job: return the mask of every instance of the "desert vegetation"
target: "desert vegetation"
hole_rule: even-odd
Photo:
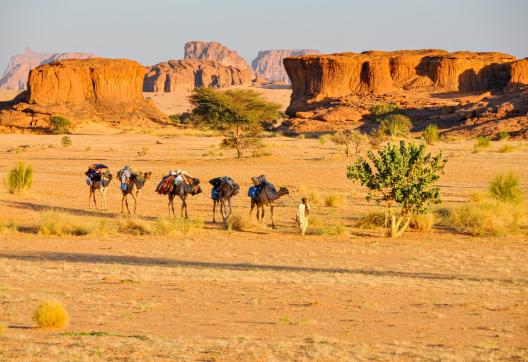
[[[7,176],[4,182],[10,193],[14,194],[18,194],[30,188],[31,188],[33,180],[33,169],[31,165],[29,165],[22,161],[20,161],[17,166],[9,171]]]
[[[61,116],[55,115],[51,117],[50,122],[51,123],[50,130],[55,134],[64,134],[69,132],[71,127],[71,121]]]
[[[33,314],[33,320],[37,323],[39,327],[46,328],[61,328],[65,326],[68,322],[69,317],[67,312],[59,301],[48,300],[40,303],[35,310]]]
[[[272,122],[280,116],[280,106],[265,100],[261,95],[251,90],[236,90],[218,91],[208,88],[198,88],[189,97],[189,101],[193,108],[191,115],[196,124],[200,124],[221,131],[224,137],[221,144],[222,148],[231,148],[236,150],[238,159],[242,157],[251,149],[258,147],[262,142],[261,137],[264,123]]]
[[[399,147],[389,144],[376,155],[372,151],[368,151],[368,161],[360,157],[355,164],[348,166],[347,177],[352,180],[356,180],[369,189],[367,200],[374,200],[377,204],[385,207],[387,217],[391,220],[385,222],[389,234],[393,237],[400,236],[408,227],[413,215],[422,214],[428,211],[430,206],[440,202],[440,192],[438,188],[433,186],[443,172],[447,160],[440,154],[434,156],[425,153],[425,145],[418,146],[401,141]]]

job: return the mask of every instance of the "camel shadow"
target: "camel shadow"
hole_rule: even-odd
[[[220,270],[293,272],[312,273],[336,273],[354,275],[363,275],[375,277],[386,277],[445,281],[486,282],[528,285],[528,279],[482,277],[458,274],[449,274],[422,272],[411,272],[387,270],[334,268],[314,267],[244,263],[203,262],[154,257],[147,257],[116,255],[109,255],[78,253],[52,252],[44,251],[40,252],[28,252],[16,253],[0,252],[0,258],[32,262],[53,261],[80,263],[114,264],[145,266],[185,267],[190,268]]]

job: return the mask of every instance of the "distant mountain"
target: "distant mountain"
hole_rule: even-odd
[[[258,55],[252,62],[253,70],[259,75],[271,82],[290,83],[290,81],[283,64],[283,60],[285,57],[296,56],[300,56],[314,54],[320,54],[320,51],[311,49],[299,49],[295,50],[291,49],[277,49],[273,50],[269,50],[259,51]]]
[[[30,70],[40,65],[50,63],[54,61],[66,59],[83,59],[97,57],[93,54],[89,53],[77,53],[73,52],[61,53],[40,53],[32,51],[28,46],[24,53],[12,56],[9,63],[0,80],[0,89],[25,90],[27,89],[27,83]]]
[[[225,66],[232,66],[242,70],[251,68],[244,58],[241,57],[236,51],[232,50],[220,43],[212,41],[208,42],[198,41],[190,41],[185,44],[184,52],[184,58],[188,59],[211,60],[219,63]]]

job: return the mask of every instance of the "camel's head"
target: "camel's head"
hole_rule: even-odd
[[[289,194],[289,190],[285,187],[280,187],[278,193],[278,194],[282,196],[283,195],[287,195]]]
[[[190,194],[194,196],[202,192],[202,190],[199,184],[200,184],[200,180],[196,178],[195,180],[194,178],[193,185],[192,183],[191,188],[192,186]]]

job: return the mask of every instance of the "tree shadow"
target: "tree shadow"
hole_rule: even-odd
[[[397,271],[387,270],[361,269],[333,268],[312,267],[242,263],[203,262],[172,259],[166,258],[95,254],[79,253],[51,252],[44,251],[32,253],[26,252],[16,253],[0,252],[0,258],[32,262],[53,261],[80,263],[114,264],[145,266],[184,267],[202,269],[248,271],[302,272],[307,273],[338,273],[354,275],[362,275],[378,277],[388,277],[446,281],[489,282],[528,285],[528,280],[519,278],[500,278],[471,276],[471,275]]]

